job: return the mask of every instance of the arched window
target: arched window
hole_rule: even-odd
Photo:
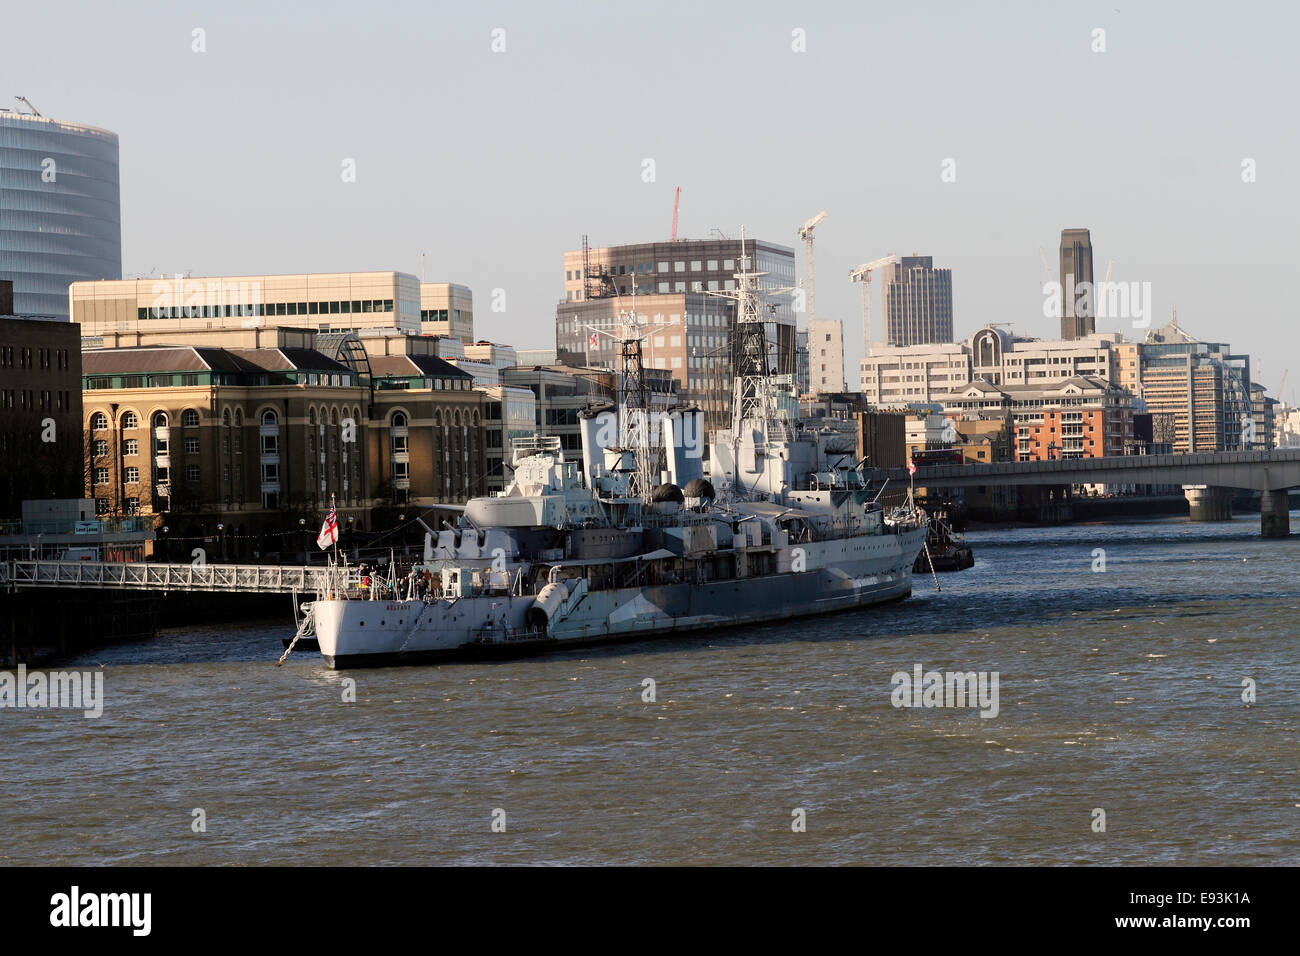
[[[337,408],[332,408],[330,414],[330,424],[333,426],[337,426],[339,423],[339,419],[338,412]]]
[[[164,428],[168,427],[168,420],[167,415],[163,412],[159,411],[153,415],[152,423],[154,428]]]
[[[108,430],[108,420],[106,415],[101,412],[97,412],[92,416],[91,423],[92,430],[97,431]]]
[[[407,427],[407,416],[401,410],[393,413],[391,421],[392,427],[396,428]]]
[[[459,409],[455,409],[452,414],[453,414],[453,418],[452,422],[453,426],[458,427],[461,425],[461,414]]]
[[[132,430],[138,428],[138,416],[133,412],[127,411],[122,418],[122,426],[123,430]]]
[[[272,409],[268,409],[261,415],[261,424],[265,426],[274,426],[278,424],[278,419],[276,414]]]
[[[435,427],[441,427],[443,424],[443,417],[441,409],[435,409],[433,417],[433,423]]]
[[[317,425],[317,415],[316,410],[313,406],[309,411],[309,425],[313,427]]]
[[[479,411],[475,410],[472,417],[472,423],[475,427],[479,425]]]
[[[230,427],[231,423],[230,409],[224,409],[222,415],[222,423],[224,427]]]
[[[243,421],[242,409],[236,409],[235,414],[234,421],[235,427],[242,427]]]
[[[197,411],[193,409],[186,409],[182,415],[182,427],[197,427],[199,424],[199,416]]]

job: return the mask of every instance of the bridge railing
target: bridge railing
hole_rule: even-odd
[[[0,584],[6,588],[69,587],[119,589],[272,593],[313,592],[354,588],[359,584],[356,570],[324,567],[202,564],[184,564],[25,560],[0,562]]]

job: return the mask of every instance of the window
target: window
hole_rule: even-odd
[[[169,479],[169,468],[166,466],[160,466],[156,468],[155,480],[157,484],[164,485],[168,483]]]
[[[94,472],[95,484],[98,485],[103,485],[109,483],[109,472],[108,468],[96,468]]]
[[[265,426],[274,426],[278,424],[278,419],[274,411],[268,409],[263,414],[261,420],[261,424]]]
[[[125,499],[124,505],[126,514],[132,516],[140,514],[139,500],[138,497],[130,497]]]
[[[222,415],[222,423],[224,427],[229,427],[231,424],[231,418],[229,409],[224,409]]]
[[[139,468],[133,466],[125,468],[125,483],[130,484],[138,484],[139,478]]]
[[[196,410],[192,409],[186,409],[182,415],[182,427],[197,427],[199,424],[199,416]]]
[[[169,440],[165,437],[156,437],[154,443],[154,453],[157,455],[164,455],[168,454],[169,446]]]
[[[408,453],[408,439],[406,435],[393,435],[393,452],[397,454]]]
[[[123,443],[123,453],[127,456],[134,456],[138,455],[139,443],[137,439],[126,439]]]
[[[184,449],[187,454],[197,454],[200,450],[199,439],[196,437],[187,437],[184,441]]]
[[[263,435],[261,438],[261,453],[264,455],[278,455],[278,435]]]
[[[263,463],[261,467],[263,483],[277,483],[279,480],[278,463]]]
[[[96,498],[95,503],[97,515],[105,515],[109,513],[109,501],[105,498]]]
[[[133,430],[138,428],[138,416],[133,412],[127,412],[123,415],[122,422],[122,428],[125,430]]]
[[[108,444],[106,440],[102,439],[96,439],[93,444],[93,453],[94,457],[105,457],[108,453]]]
[[[101,412],[97,412],[92,416],[91,423],[92,430],[97,431],[108,430],[108,418]]]
[[[200,468],[196,465],[186,465],[186,480],[191,483],[197,483],[200,479]]]

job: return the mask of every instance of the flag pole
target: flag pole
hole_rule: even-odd
[[[335,500],[335,494],[331,492],[331,513],[335,514],[335,527],[332,534],[334,554],[336,567],[338,566],[339,560],[337,543],[338,539],[337,520],[337,516]]]

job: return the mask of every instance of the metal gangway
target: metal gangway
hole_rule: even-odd
[[[8,591],[33,588],[76,588],[125,590],[272,593],[324,593],[353,590],[361,583],[356,567],[244,565],[196,563],[106,562],[37,560],[12,560],[0,563],[0,589]]]

